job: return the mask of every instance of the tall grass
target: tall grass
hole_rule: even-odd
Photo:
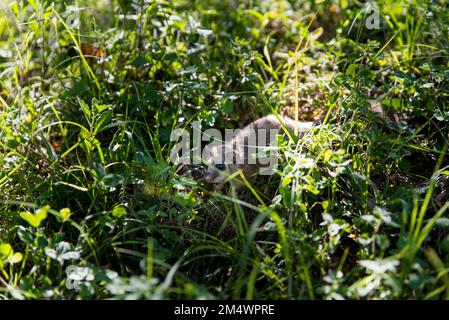
[[[449,293],[447,268],[449,256],[447,170],[448,113],[447,106],[448,79],[447,4],[441,2],[381,0],[377,4],[381,29],[366,29],[362,4],[331,1],[310,4],[292,1],[255,1],[236,3],[229,1],[70,1],[65,4],[35,0],[26,2],[2,1],[0,11],[0,292],[4,299],[174,298],[315,299],[446,299]],[[279,166],[275,176],[249,180],[237,171],[245,186],[238,191],[231,185],[228,192],[214,192],[193,175],[198,168],[170,163],[171,133],[179,127],[189,131],[193,120],[201,120],[204,128],[238,128],[269,112],[279,117],[285,113],[298,120],[318,121],[316,127],[304,136],[279,137]],[[372,111],[371,105],[380,105],[384,116]]]

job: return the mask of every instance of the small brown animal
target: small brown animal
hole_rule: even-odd
[[[222,189],[228,177],[232,176],[238,178],[234,180],[238,189],[242,184],[237,173],[240,169],[246,179],[251,179],[263,172],[270,159],[265,156],[259,157],[265,151],[269,150],[277,134],[281,134],[288,130],[292,135],[296,130],[300,135],[312,129],[314,122],[298,122],[286,117],[277,117],[274,115],[268,115],[253,122],[244,128],[237,132],[231,140],[209,146],[208,150],[208,156],[205,161],[208,168],[204,178],[205,182],[212,185],[217,190]]]

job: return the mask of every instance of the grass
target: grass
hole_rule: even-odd
[[[363,3],[348,1],[192,1],[67,1],[63,4],[44,0],[8,1],[0,2],[0,287],[1,299],[86,299],[121,298],[300,299],[443,299],[449,298],[448,135],[449,131],[448,6],[444,1],[377,1],[379,29],[368,29],[365,23],[370,16]],[[321,123],[302,138],[281,140],[278,172],[273,176],[245,182],[241,191],[212,192],[197,179],[197,167],[179,167],[170,162],[171,132],[179,127],[190,131],[192,121],[201,120],[203,128],[240,128],[259,117],[271,113]],[[372,112],[371,105],[380,106],[385,116]]]

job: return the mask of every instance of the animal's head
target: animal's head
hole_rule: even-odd
[[[226,179],[232,174],[238,170],[238,166],[233,163],[235,158],[233,153],[235,152],[230,144],[217,144],[208,146],[206,151],[205,162],[207,166],[207,170],[204,177],[205,182],[212,185],[216,190],[221,190],[223,187]]]

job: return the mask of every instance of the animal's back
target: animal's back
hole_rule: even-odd
[[[215,147],[214,154],[219,155],[225,154],[225,159],[229,153],[233,160],[239,159],[240,160],[232,163],[226,163],[226,166],[220,166],[221,169],[217,169],[216,164],[210,158],[207,162],[209,167],[206,173],[205,181],[213,184],[216,189],[220,189],[226,177],[234,173],[240,169],[248,180],[253,178],[259,174],[259,170],[266,167],[266,165],[271,163],[270,159],[277,155],[262,157],[255,156],[266,150],[270,150],[265,148],[272,146],[276,134],[282,134],[284,129],[289,130],[291,134],[294,134],[296,124],[299,134],[306,132],[312,129],[314,124],[313,122],[296,122],[292,119],[282,116],[268,115],[252,122],[237,133],[232,140],[219,147]]]
[[[290,118],[283,116],[278,117],[274,115],[268,115],[257,120],[253,122],[243,129],[241,133],[242,136],[249,135],[252,129],[256,131],[259,129],[270,130],[278,130],[280,133],[284,128],[284,127],[293,133],[295,132],[295,125],[299,134],[311,130],[315,123],[311,122],[296,121]]]

